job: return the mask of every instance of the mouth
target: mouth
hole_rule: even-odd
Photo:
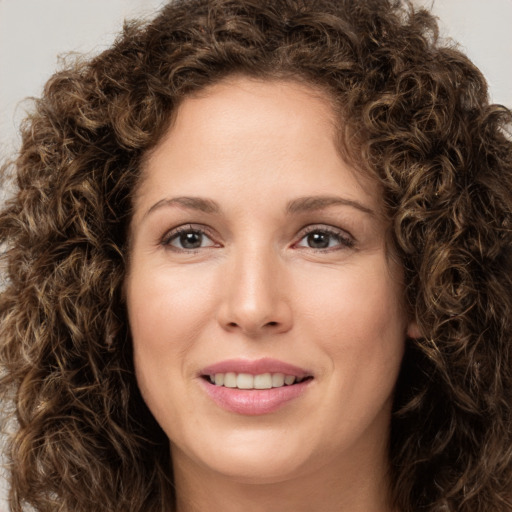
[[[309,375],[298,376],[278,372],[274,373],[263,373],[254,375],[249,373],[243,373],[228,372],[224,373],[218,373],[206,375],[202,375],[202,378],[214,385],[229,388],[234,388],[242,390],[260,390],[285,387],[286,386],[292,386],[300,383],[304,381],[314,379]]]
[[[295,403],[312,388],[311,383],[314,379],[313,374],[309,371],[284,362],[268,358],[256,360],[248,360],[244,359],[228,360],[214,364],[202,370],[199,375],[202,386],[207,395],[221,408],[229,412],[250,416],[268,414],[278,411],[290,403]]]

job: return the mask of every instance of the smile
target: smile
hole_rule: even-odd
[[[285,362],[269,358],[263,358],[256,360],[238,359],[219,362],[202,369],[198,376],[203,389],[216,405],[228,412],[250,416],[274,413],[303,396],[311,386],[314,380],[313,375],[310,371]]]
[[[229,388],[234,388],[247,390],[254,389],[260,390],[265,389],[278,388],[291,385],[302,382],[306,377],[299,377],[292,375],[286,375],[283,373],[264,373],[256,375],[245,373],[239,373],[230,372],[226,373],[218,373],[207,376],[212,384]]]

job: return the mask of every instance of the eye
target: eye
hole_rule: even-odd
[[[171,231],[163,239],[162,244],[177,250],[188,251],[192,251],[204,248],[216,246],[216,243],[206,234],[204,230],[197,227],[189,226],[182,226]]]
[[[354,247],[354,241],[352,237],[343,231],[332,228],[331,229],[323,227],[310,227],[296,245],[296,247],[303,247],[318,250],[341,249],[345,247]]]

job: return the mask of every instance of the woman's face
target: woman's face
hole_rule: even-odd
[[[384,464],[393,390],[401,362],[407,330],[414,329],[404,314],[400,273],[386,253],[385,224],[376,187],[354,172],[341,158],[336,148],[332,111],[326,99],[304,85],[287,82],[267,82],[238,78],[211,87],[199,96],[184,101],[171,128],[146,161],[131,227],[131,260],[126,290],[137,380],[146,403],[169,438],[175,468],[222,475],[250,482],[272,482],[340,466],[355,472]]]

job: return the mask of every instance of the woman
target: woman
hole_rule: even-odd
[[[511,511],[511,284],[512,147],[503,130],[510,126],[510,111],[488,103],[485,80],[461,53],[438,45],[433,17],[395,1],[187,0],[167,5],[151,24],[130,24],[111,49],[52,77],[25,128],[20,156],[14,165],[18,190],[0,215],[7,283],[1,301],[3,392],[16,420],[9,446],[12,511],[29,504],[36,510],[201,511],[205,510],[298,511]]]

